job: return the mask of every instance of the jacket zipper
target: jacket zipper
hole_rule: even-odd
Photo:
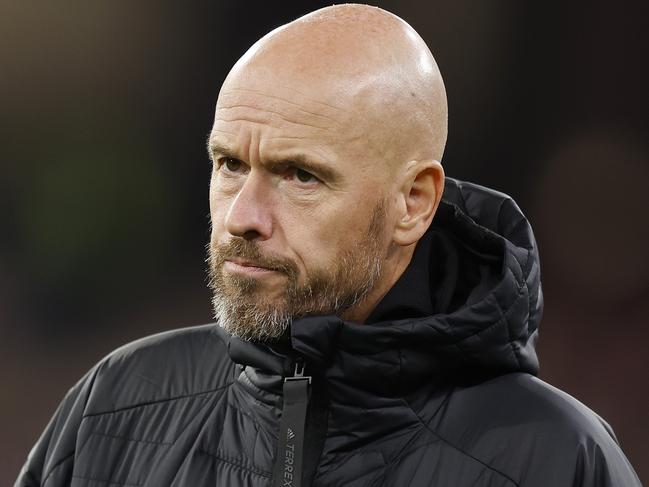
[[[312,381],[312,377],[304,375],[305,369],[304,361],[295,361],[293,376],[285,377],[283,387],[283,406],[279,434],[279,440],[273,475],[273,487],[303,487],[303,467],[305,443],[305,427],[309,398],[309,387]]]

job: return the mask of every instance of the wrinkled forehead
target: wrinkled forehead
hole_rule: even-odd
[[[283,145],[302,145],[307,142],[320,150],[343,159],[353,158],[356,164],[376,159],[382,152],[374,140],[377,131],[374,122],[376,117],[368,113],[368,106],[355,95],[360,83],[351,84],[324,77],[318,79],[305,75],[293,66],[283,69],[277,65],[274,70],[265,66],[258,69],[248,65],[245,69],[227,79],[220,92],[217,103],[214,129],[224,130],[224,124],[231,129],[235,120],[243,120],[249,124],[264,125],[274,138],[283,140]]]
[[[278,78],[273,79],[267,76],[257,78],[252,75],[244,79],[233,80],[224,84],[219,94],[216,109],[216,118],[227,118],[227,111],[239,108],[249,109],[276,115],[280,119],[287,121],[305,120],[315,128],[335,128],[347,122],[353,115],[352,107],[346,106],[341,97],[332,96],[323,89],[317,91],[312,83],[290,83]]]

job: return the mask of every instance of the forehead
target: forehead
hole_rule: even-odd
[[[354,110],[310,88],[295,88],[279,83],[249,85],[233,84],[225,84],[219,95],[216,108],[214,125],[210,137],[210,144],[249,150],[252,144],[261,152],[296,149],[319,153],[329,159],[343,159],[353,157],[355,152],[362,149],[362,137],[358,132],[358,124],[353,121],[355,115]]]
[[[327,143],[337,139],[344,132],[343,127],[348,122],[349,112],[343,108],[320,100],[308,93],[283,86],[249,87],[244,86],[225,86],[219,95],[216,108],[214,130],[224,130],[226,136],[237,135],[243,129],[255,129],[263,132],[262,135],[271,135],[288,139],[294,138],[297,143],[302,137]],[[227,133],[228,129],[235,133]]]
[[[240,108],[250,108],[275,114],[279,117],[290,121],[294,118],[312,122],[313,126],[328,127],[332,124],[338,125],[346,121],[351,114],[349,107],[340,102],[328,99],[336,97],[327,96],[322,90],[316,90],[308,86],[293,87],[280,80],[269,81],[267,83],[241,84],[225,83],[219,95],[216,108],[217,117],[224,116],[224,110]]]

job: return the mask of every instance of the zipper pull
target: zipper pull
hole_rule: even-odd
[[[295,362],[294,376],[285,377],[283,388],[283,407],[280,425],[278,448],[276,456],[273,477],[273,487],[302,487],[303,458],[304,454],[305,425],[308,406],[308,388],[312,381],[312,377],[304,375],[305,367],[304,362]]]

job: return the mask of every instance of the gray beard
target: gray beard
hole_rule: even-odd
[[[223,328],[230,333],[242,339],[264,341],[277,339],[287,331],[293,319],[308,315],[339,315],[359,304],[371,291],[381,273],[381,258],[366,251],[362,257],[353,252],[339,260],[339,264],[332,275],[318,274],[310,279],[306,285],[299,287],[290,277],[283,298],[280,302],[268,302],[255,296],[255,290],[259,287],[253,278],[237,278],[234,286],[230,286],[224,282],[222,271],[218,270],[221,278],[209,279],[214,294],[212,300],[215,317]]]
[[[305,284],[298,285],[298,269],[293,262],[281,257],[262,255],[255,241],[248,241],[240,237],[232,237],[228,243],[208,247],[209,285],[213,292],[212,302],[215,317],[221,327],[231,334],[245,340],[266,341],[276,340],[287,332],[293,319],[308,315],[339,315],[361,303],[373,288],[381,274],[383,255],[381,247],[381,228],[385,218],[385,202],[381,201],[374,209],[368,228],[357,242],[340,252],[328,271],[316,270],[307,275]],[[247,259],[259,265],[283,273],[288,280],[282,296],[274,301],[266,300],[261,291],[261,285],[256,278],[247,276],[223,275],[223,265],[226,260],[235,256]]]
[[[289,328],[292,318],[285,310],[278,309],[262,310],[254,306],[239,306],[223,296],[215,295],[212,300],[215,318],[220,326],[231,334],[245,340],[266,341],[277,339],[283,335]]]

